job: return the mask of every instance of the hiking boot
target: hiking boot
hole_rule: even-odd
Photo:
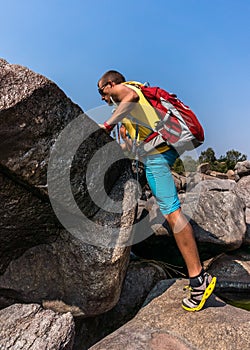
[[[206,272],[205,272],[203,276],[203,283],[198,287],[191,287],[190,285],[185,287],[184,290],[189,290],[190,292],[190,297],[188,298],[183,299],[182,304],[182,306],[185,310],[190,311],[198,311],[202,309],[205,303],[212,293],[215,287],[216,281],[216,277],[212,277],[211,275]]]

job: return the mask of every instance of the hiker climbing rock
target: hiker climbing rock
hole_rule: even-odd
[[[203,270],[193,232],[192,227],[182,212],[176,188],[170,169],[179,155],[179,149],[183,150],[184,146],[190,149],[190,145],[197,146],[203,142],[203,129],[189,108],[193,123],[198,127],[192,130],[185,121],[185,116],[181,115],[181,108],[189,109],[177,99],[175,95],[169,95],[175,102],[166,102],[165,107],[177,102],[177,105],[167,111],[161,121],[158,113],[150,102],[150,93],[155,93],[155,99],[159,98],[158,105],[162,104],[162,99],[156,94],[157,90],[148,90],[144,92],[143,85],[135,82],[127,82],[124,76],[119,72],[112,70],[105,73],[98,81],[98,90],[103,100],[110,105],[115,104],[116,108],[110,118],[100,126],[110,133],[117,123],[122,122],[131,138],[134,146],[137,146],[137,151],[144,165],[148,183],[162,213],[168,222],[171,228],[178,247],[185,261],[189,275],[190,283],[187,288],[190,292],[190,296],[182,300],[182,307],[188,311],[197,311],[201,309],[214,290],[216,279]],[[161,128],[155,128],[160,122]],[[188,141],[186,138],[188,133]]]

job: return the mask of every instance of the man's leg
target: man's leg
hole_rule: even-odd
[[[191,292],[190,297],[182,300],[182,305],[185,310],[192,311],[198,311],[203,307],[207,299],[211,294],[215,286],[216,278],[211,276],[202,269],[197,247],[192,228],[190,224],[182,213],[176,187],[170,170],[170,166],[175,158],[175,154],[172,150],[159,155],[149,156],[145,159],[145,167],[148,183],[156,199],[162,213],[169,223],[174,235],[178,247],[183,257],[187,267],[190,280],[190,284],[188,288]]]
[[[178,247],[183,257],[187,267],[189,275],[189,277],[194,277],[199,275],[202,269],[198,251],[193,232],[192,227],[185,217],[182,213],[180,208],[172,213],[165,215],[165,219],[166,218],[174,234],[175,239]]]
[[[190,290],[190,297],[183,299],[182,306],[185,310],[190,311],[198,311],[202,309],[206,301],[212,293],[214,289],[216,282],[216,277],[211,276],[203,270],[200,260],[197,247],[194,236],[192,228],[190,224],[182,213],[180,208],[175,211],[169,214],[165,215],[165,217],[168,221],[173,232],[178,247],[183,257],[187,267],[189,275],[190,281],[190,285],[185,288]]]

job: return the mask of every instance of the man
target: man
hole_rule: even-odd
[[[194,237],[192,227],[183,214],[181,208],[173,178],[170,169],[179,154],[174,150],[165,144],[158,147],[143,157],[147,180],[152,192],[156,199],[162,213],[168,222],[173,232],[178,247],[183,257],[186,264],[190,281],[189,288],[191,297],[183,299],[182,304],[183,308],[188,311],[197,311],[202,308],[215,287],[216,279],[203,270],[200,260],[196,243]],[[117,123],[122,121],[128,131],[131,138],[142,141],[148,136],[155,123],[159,119],[153,108],[149,104],[141,92],[136,86],[125,83],[126,81],[123,75],[116,71],[112,70],[105,73],[98,82],[98,90],[105,102],[109,104],[116,104],[117,108],[110,118],[101,126],[109,133]]]

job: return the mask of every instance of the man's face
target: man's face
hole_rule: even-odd
[[[111,105],[113,104],[110,98],[111,97],[112,89],[112,85],[113,85],[111,81],[106,82],[101,80],[98,84],[98,90],[101,96],[102,100],[104,100],[107,104]]]

